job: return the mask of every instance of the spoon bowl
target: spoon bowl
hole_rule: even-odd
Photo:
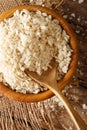
[[[61,90],[69,83],[73,76],[75,72],[77,67],[78,57],[78,53],[77,40],[75,35],[70,26],[63,17],[54,11],[45,7],[43,7],[36,5],[29,5],[27,6],[18,6],[9,10],[8,10],[5,12],[1,14],[0,15],[0,21],[3,21],[4,19],[12,17],[14,12],[17,10],[19,10],[26,9],[30,11],[34,11],[34,12],[38,10],[52,16],[52,18],[53,18],[59,21],[59,22],[61,26],[67,33],[70,37],[70,41],[69,44],[71,47],[73,51],[72,56],[72,60],[71,60],[67,74],[63,75],[65,76],[56,84],[58,85],[60,90]],[[48,90],[44,92],[42,92],[38,94],[25,94],[19,93],[9,88],[11,87],[6,86],[1,83],[0,84],[0,92],[6,96],[10,98],[14,99],[18,101],[27,102],[35,102],[44,100],[49,98],[53,96],[54,95],[52,91],[50,90]]]

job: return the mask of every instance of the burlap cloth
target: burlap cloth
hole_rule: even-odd
[[[69,86],[66,86],[64,92],[67,97],[81,116],[86,123],[87,123],[87,80],[86,82],[87,76],[87,34],[87,17],[86,13],[87,5],[87,1],[85,0],[82,4],[78,4],[78,0],[77,1],[73,0],[72,1],[64,0],[65,1],[59,0],[29,0],[0,0],[0,12],[2,12],[15,6],[27,4],[38,4],[46,6],[55,10],[61,13],[67,20],[69,22],[76,33],[79,41],[79,63],[77,73],[72,82]],[[0,130],[75,130],[75,126],[74,126],[72,121],[66,111],[62,106],[60,101],[55,97],[52,98],[41,102],[35,103],[22,103],[8,99],[9,98],[5,97],[0,93]]]

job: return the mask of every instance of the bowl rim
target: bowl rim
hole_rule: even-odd
[[[39,10],[40,11],[49,14],[47,15],[52,15],[52,17],[58,20],[60,25],[62,26],[62,27],[67,33],[70,37],[70,43],[69,43],[71,47],[73,50],[72,57],[72,61],[70,63],[68,72],[67,72],[63,78],[59,81],[58,82],[58,88],[59,86],[60,90],[63,90],[64,87],[69,84],[72,78],[75,73],[77,67],[78,61],[78,42],[74,33],[72,29],[71,28],[71,27],[63,17],[59,14],[53,10],[46,7],[43,7],[39,5],[24,5],[22,6],[17,6],[4,12],[1,14],[0,15],[0,22],[4,20],[4,18],[8,18],[13,16],[13,13],[17,10],[27,9],[27,10],[31,11],[35,11]],[[0,91],[1,93],[9,98],[22,102],[36,102],[44,100],[49,98],[53,96],[54,95],[52,91],[48,90],[44,92],[42,92],[38,94],[24,94],[17,92],[13,90],[9,87],[6,86],[2,83],[0,83]]]

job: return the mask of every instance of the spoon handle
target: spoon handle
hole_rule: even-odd
[[[59,90],[57,83],[55,83],[54,85],[52,85],[53,87],[50,86],[49,84],[48,87],[57,96],[64,105],[68,113],[73,121],[74,124],[74,123],[77,129],[77,130],[87,130],[87,126],[81,117],[80,117],[80,115],[74,110],[73,106],[70,103],[67,98],[62,94],[62,92]],[[54,86],[55,85],[55,86]]]

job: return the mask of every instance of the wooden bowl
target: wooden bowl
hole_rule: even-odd
[[[26,9],[30,11],[34,11],[41,10],[39,11],[44,12],[50,15],[52,15],[53,18],[57,19],[62,27],[67,33],[70,37],[70,43],[69,43],[72,49],[73,49],[72,58],[68,71],[63,78],[64,79],[62,79],[58,82],[58,86],[60,89],[61,90],[69,83],[74,74],[77,67],[78,57],[78,50],[76,37],[72,30],[70,26],[63,17],[59,15],[59,14],[52,10],[48,9],[48,8],[35,5],[29,5],[27,6],[19,6],[11,9],[5,12],[0,15],[0,21],[2,21],[7,18],[12,17],[14,12],[18,9],[19,10]],[[6,86],[1,83],[0,84],[0,92],[9,98],[14,99],[18,101],[27,102],[35,102],[47,99],[53,96],[54,94],[49,90],[48,90],[44,92],[42,92],[38,94],[22,94],[13,90]]]

